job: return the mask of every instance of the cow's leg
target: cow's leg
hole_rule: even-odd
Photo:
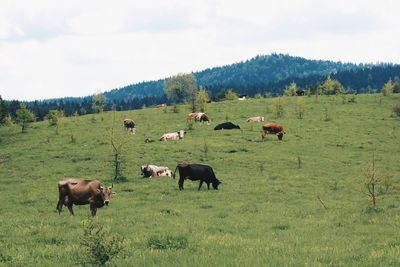
[[[96,216],[97,208],[95,207],[91,207],[91,214],[93,217]]]
[[[59,216],[62,210],[63,205],[64,203],[61,198],[60,198],[57,204],[57,208],[56,209],[58,210],[59,214]]]
[[[207,182],[207,187],[209,191],[210,188],[210,182]]]
[[[180,177],[178,184],[179,184],[179,190],[183,190],[184,189],[183,186],[184,182],[184,178]]]
[[[199,187],[198,189],[199,191],[203,183],[203,180],[200,180]]]
[[[74,216],[73,207],[72,209],[73,205],[72,203],[68,203],[67,206],[70,213],[70,214]]]

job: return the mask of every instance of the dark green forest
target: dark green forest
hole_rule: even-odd
[[[390,80],[398,81],[400,76],[400,65],[387,63],[371,64],[357,64],[318,60],[310,60],[303,58],[280,54],[260,55],[246,61],[224,66],[211,68],[198,72],[193,73],[196,79],[197,86],[205,88],[209,94],[212,101],[223,99],[226,90],[232,90],[239,94],[270,96],[282,95],[285,87],[294,82],[299,88],[315,92],[316,88],[329,77],[340,82],[344,88],[346,92],[357,93],[374,93],[380,91],[383,85]],[[155,81],[142,82],[111,90],[104,93],[106,100],[104,111],[115,109],[119,111],[125,110],[138,109],[162,103],[170,104],[170,100],[166,97],[164,89],[166,78]],[[43,120],[49,110],[63,110],[65,116],[90,114],[95,112],[92,106],[92,96],[85,97],[71,97],[58,99],[40,100],[28,102],[24,102],[35,115],[37,120]],[[3,109],[14,118],[21,102],[17,100],[4,100]]]

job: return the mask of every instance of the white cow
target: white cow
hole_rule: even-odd
[[[258,116],[256,117],[251,117],[247,119],[247,122],[264,122],[264,117]]]
[[[177,140],[179,140],[183,138],[185,131],[183,130],[181,130],[177,132],[163,134],[160,138],[160,141]]]
[[[167,176],[172,177],[172,172],[168,167],[164,167],[153,165],[142,165],[141,168],[142,175],[145,177],[146,177]]]

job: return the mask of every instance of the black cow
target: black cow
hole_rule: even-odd
[[[207,165],[199,164],[179,163],[176,168],[173,174],[173,178],[175,178],[175,174],[178,168],[180,174],[179,185],[179,189],[182,190],[184,189],[183,186],[185,179],[189,179],[193,181],[200,180],[198,191],[199,191],[204,181],[207,185],[208,189],[210,189],[210,182],[214,189],[218,191],[218,186],[221,182],[217,179],[211,167]]]
[[[296,93],[297,96],[304,96],[305,94],[305,90],[297,90]]]
[[[224,123],[219,124],[213,129],[215,130],[230,129],[240,129],[239,125],[236,125],[230,122],[226,122]]]

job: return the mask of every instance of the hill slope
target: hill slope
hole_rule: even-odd
[[[309,60],[299,57],[294,57],[287,55],[275,54],[264,56],[258,56],[247,61],[220,67],[216,67],[193,73],[195,74],[198,85],[213,88],[212,92],[216,95],[220,89],[233,87],[233,88],[244,91],[246,86],[257,85],[266,85],[288,79],[302,78],[311,75],[316,75],[325,77],[329,74],[345,70],[355,69],[362,66],[353,64],[318,60]],[[109,101],[120,99],[129,99],[147,96],[162,96],[164,93],[164,80],[158,80],[131,85],[104,93]]]
[[[86,256],[80,244],[83,234],[83,223],[90,215],[88,206],[74,206],[76,217],[70,217],[66,209],[59,216],[55,209],[58,195],[56,182],[66,176],[99,179],[108,185],[112,182],[110,131],[115,116],[114,133],[118,141],[124,143],[124,166],[125,182],[113,183],[117,195],[112,198],[110,206],[98,210],[95,222],[100,223],[109,234],[125,237],[124,249],[110,264],[117,266],[297,266],[301,265],[374,266],[398,266],[400,262],[400,240],[398,236],[400,204],[397,190],[378,199],[377,210],[369,209],[370,202],[361,191],[364,173],[374,153],[378,172],[390,175],[393,185],[399,184],[400,120],[391,116],[391,106],[400,100],[400,95],[380,98],[376,95],[358,95],[354,104],[341,97],[283,97],[284,118],[275,118],[272,109],[277,99],[272,98],[243,101],[229,101],[207,104],[207,112],[213,121],[211,126],[195,124],[180,141],[143,143],[145,136],[156,140],[164,133],[186,128],[187,106],[179,106],[181,113],[152,108],[130,111],[65,118],[58,134],[47,122],[33,123],[26,134],[20,134],[20,127],[0,128],[0,175],[1,179],[0,232],[0,265],[13,266],[56,266],[61,262],[68,266],[74,266]],[[217,176],[223,182],[218,191],[204,189],[197,191],[198,182],[185,181],[185,191],[178,191],[177,180],[169,178],[144,179],[140,177],[140,164],[154,164],[174,168],[179,161],[204,163],[212,166]],[[284,124],[286,133],[282,142],[271,134],[264,142],[260,141],[260,124],[245,123],[246,117],[264,115],[268,121],[276,121]],[[241,125],[243,130],[212,131],[212,127],[226,119]],[[130,134],[122,128],[122,120],[128,116],[137,122],[137,135]],[[303,120],[297,118],[296,107],[303,102],[306,111]],[[158,247],[177,245],[177,249],[152,249],[153,245]],[[180,240],[187,240],[187,246],[176,244]],[[317,197],[326,205],[325,209]]]

